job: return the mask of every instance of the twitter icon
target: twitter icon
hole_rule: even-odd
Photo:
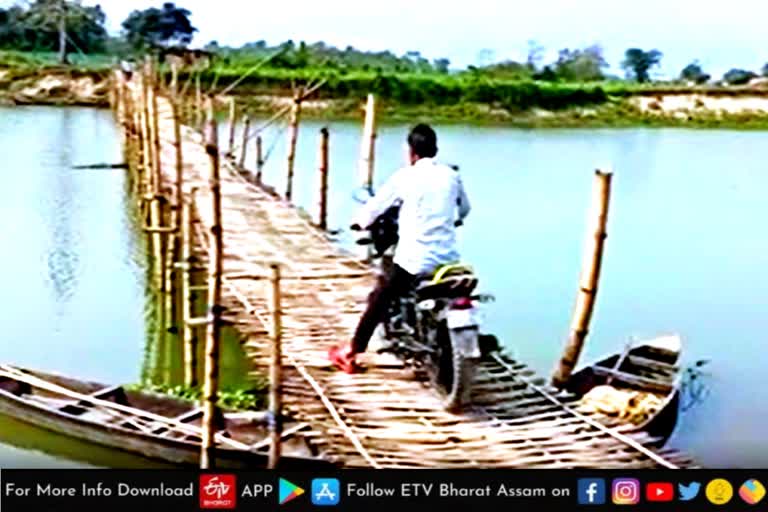
[[[701,485],[699,482],[692,482],[687,485],[681,484],[683,483],[678,484],[679,497],[680,501],[690,501],[696,498],[699,492]]]

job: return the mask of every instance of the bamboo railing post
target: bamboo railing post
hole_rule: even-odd
[[[229,104],[229,135],[227,155],[228,158],[234,158],[234,154],[236,113],[236,103],[234,97],[231,97]]]
[[[190,323],[194,315],[192,299],[191,280],[193,222],[192,211],[192,206],[196,192],[196,188],[191,188],[189,200],[183,202],[182,207],[180,227],[182,236],[181,243],[180,267],[181,271],[181,316],[184,363],[185,387],[192,388],[197,387],[197,341],[194,328]]]
[[[178,70],[177,65],[175,60],[172,60],[170,65],[171,69],[171,78],[170,89],[171,101],[177,101],[178,87]]]
[[[361,149],[360,164],[360,173],[362,184],[369,192],[373,191],[374,160],[375,150],[376,129],[375,118],[375,102],[373,94],[368,94],[365,110],[365,116],[363,136],[363,141]]]
[[[320,164],[319,168],[320,180],[320,194],[319,203],[318,226],[323,230],[327,230],[327,205],[328,183],[329,164],[328,160],[329,156],[329,131],[327,127],[323,127],[320,131],[321,136],[320,149]]]
[[[268,469],[274,469],[278,464],[281,454],[282,420],[282,357],[281,348],[282,332],[280,279],[281,279],[279,264],[271,264],[272,298],[271,302],[272,316],[272,328],[271,337],[272,345],[270,367],[269,409],[271,422],[270,435],[271,440],[268,459]]]
[[[240,157],[238,166],[241,170],[245,170],[245,163],[247,152],[247,143],[249,138],[250,124],[250,118],[247,114],[244,118],[244,125],[242,137],[242,144]]]
[[[569,338],[567,342],[562,356],[552,376],[552,385],[562,389],[567,383],[576,365],[586,338],[596,298],[603,254],[604,241],[606,237],[606,230],[612,173],[596,170],[593,188],[592,206],[589,217],[590,221],[587,241],[585,248],[578,294],[572,320]]]
[[[287,160],[287,178],[285,199],[290,202],[292,198],[293,178],[299,123],[301,111],[301,103],[302,99],[300,95],[295,96],[291,114],[289,130],[289,140]]]
[[[263,164],[264,166],[263,153],[263,148],[262,137],[260,133],[256,138],[255,145],[256,143],[256,171],[254,180],[256,184],[261,184],[262,182]]]
[[[205,376],[203,398],[203,435],[201,450],[201,468],[205,469],[214,467],[215,448],[214,444],[215,423],[217,412],[219,370],[219,344],[221,317],[222,253],[221,198],[220,194],[219,155],[217,128],[213,108],[213,99],[209,97],[206,101],[206,151],[210,160],[210,169],[209,184],[212,200],[211,204],[213,221],[209,236],[208,289],[208,319],[206,333],[205,356]]]
[[[375,120],[375,102],[373,94],[368,94],[365,109],[365,115],[363,135],[359,165],[360,178],[363,187],[371,194],[373,194],[374,160],[376,131]],[[373,250],[370,244],[361,249],[361,257],[370,262],[373,256]]]

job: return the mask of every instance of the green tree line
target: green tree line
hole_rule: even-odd
[[[606,73],[608,66],[600,46],[561,49],[555,62],[542,63],[543,47],[530,41],[527,61],[523,63],[509,60],[454,70],[448,58],[428,59],[415,50],[398,56],[390,51],[364,51],[348,46],[342,49],[320,42],[314,43],[287,41],[274,46],[261,39],[237,48],[221,46],[214,40],[203,47],[214,53],[218,68],[241,71],[269,58],[263,69],[275,71],[289,70],[297,74],[310,71],[348,80],[361,73],[373,78],[382,90],[404,88],[392,75],[432,76],[431,84],[440,83],[440,76],[457,76],[475,85],[473,96],[485,96],[482,80],[564,83],[600,82],[611,78]],[[68,54],[75,51],[85,54],[109,54],[124,58],[162,47],[186,47],[192,43],[196,29],[192,24],[190,10],[169,2],[147,9],[134,11],[122,22],[120,35],[110,36],[105,28],[106,16],[100,5],[86,6],[79,0],[31,0],[23,4],[0,9],[0,48],[33,52],[58,51],[60,62],[66,63]],[[642,83],[652,82],[652,73],[660,64],[664,54],[657,49],[628,48],[621,63],[626,80]],[[768,63],[758,72],[732,68],[720,80],[725,83],[736,85],[746,83],[759,76],[768,76]],[[701,84],[713,79],[696,60],[681,69],[679,81]],[[454,94],[448,86],[442,94],[449,99]]]

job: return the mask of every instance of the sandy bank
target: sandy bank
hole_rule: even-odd
[[[108,104],[108,93],[109,87],[108,80],[95,76],[84,76],[74,77],[64,74],[46,74],[7,80],[10,75],[8,70],[0,70],[0,85],[5,85],[5,90],[2,94],[7,102],[18,104],[90,105],[95,106],[104,106]]]
[[[723,96],[703,94],[673,94],[654,96],[641,96],[633,97],[629,101],[641,111],[648,114],[695,114],[700,113],[731,114],[745,114],[749,113],[762,114],[768,114],[768,97],[760,95],[752,95],[748,94],[737,96]]]

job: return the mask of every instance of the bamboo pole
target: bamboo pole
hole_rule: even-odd
[[[292,106],[289,131],[289,140],[287,162],[287,178],[285,198],[287,201],[291,201],[293,184],[294,168],[299,123],[301,111],[301,96],[297,95],[294,99],[293,108]]]
[[[201,86],[201,78],[200,73],[197,73],[195,81],[195,128],[199,130],[203,123],[203,104]]]
[[[236,103],[234,97],[231,97],[229,104],[229,135],[227,155],[228,158],[234,158],[234,154],[236,113]]]
[[[269,406],[271,423],[270,434],[271,440],[268,458],[268,469],[274,469],[278,464],[281,454],[282,420],[282,357],[281,348],[282,332],[280,278],[280,268],[278,264],[271,264],[272,274],[271,278],[272,286],[272,296],[271,304],[272,314],[271,337],[272,345],[270,365],[270,379]]]
[[[246,115],[244,118],[244,125],[242,137],[242,144],[240,157],[239,164],[239,169],[244,169],[247,151],[247,143],[249,139],[250,123],[250,117]]]
[[[165,256],[162,247],[162,236],[160,232],[155,230],[162,225],[162,210],[159,193],[160,189],[159,174],[157,170],[158,161],[155,155],[158,146],[154,144],[157,127],[157,111],[154,85],[151,81],[151,60],[147,58],[142,76],[143,107],[145,131],[143,139],[144,155],[144,169],[149,187],[148,193],[149,199],[149,225],[153,230],[151,234],[151,241],[153,257],[153,280],[156,291],[161,292],[164,287],[164,272],[163,261]],[[164,319],[160,318],[161,330],[164,323]]]
[[[154,178],[156,186],[155,190],[155,194],[162,194],[162,183],[161,150],[161,140],[159,130],[158,93],[158,86],[156,82],[152,82],[152,123],[154,162],[154,170],[155,176]]]
[[[360,178],[363,187],[372,195],[373,191],[374,165],[375,143],[376,134],[375,117],[375,100],[373,94],[368,94],[366,105],[364,109],[365,113],[363,136],[359,165]],[[364,259],[370,262],[373,256],[373,249],[371,245],[367,245],[360,249]]]
[[[194,314],[193,309],[191,283],[191,267],[193,222],[192,211],[192,206],[197,188],[193,188],[190,192],[189,201],[184,201],[182,205],[181,222],[181,256],[180,260],[181,278],[181,320],[184,363],[185,387],[192,388],[197,387],[197,341],[194,328],[190,323]]]
[[[179,101],[175,98],[171,100],[174,128],[175,169],[175,185],[174,210],[176,214],[176,221],[180,216],[183,200],[183,149],[181,131],[181,125]],[[178,226],[178,223],[172,221],[171,226]]]
[[[592,233],[587,239],[585,246],[579,289],[571,325],[570,335],[561,358],[552,377],[552,384],[559,388],[565,387],[581,353],[587,334],[596,299],[605,239],[612,173],[596,170],[593,188],[592,206],[589,214],[590,223],[588,233]]]
[[[328,163],[329,153],[329,131],[327,127],[323,127],[320,131],[321,136],[320,141],[320,164],[319,168],[320,180],[320,191],[319,206],[318,225],[322,230],[327,230],[327,205],[328,183],[329,161]]]
[[[220,191],[219,156],[217,129],[213,108],[213,99],[209,96],[206,100],[206,151],[210,160],[209,186],[211,191],[213,224],[209,235],[208,292],[208,323],[206,331],[205,359],[205,376],[203,398],[203,436],[201,454],[201,468],[205,469],[214,467],[215,450],[214,441],[216,410],[218,395],[219,365],[219,343],[221,322],[222,248],[221,201]]]
[[[256,165],[255,184],[261,184],[262,180],[263,167],[264,163],[263,156],[263,146],[262,137],[260,133],[256,138]]]
[[[151,124],[149,120],[149,95],[148,72],[146,64],[144,71],[141,75],[141,85],[142,89],[141,100],[141,134],[142,156],[142,180],[143,184],[142,197],[149,193],[154,193],[154,187],[152,167],[152,163],[151,144],[149,143],[150,129]]]
[[[376,132],[375,117],[375,102],[373,94],[368,94],[365,110],[365,117],[363,135],[363,139],[360,158],[360,177],[363,187],[367,190],[372,193],[373,189],[374,161]]]

